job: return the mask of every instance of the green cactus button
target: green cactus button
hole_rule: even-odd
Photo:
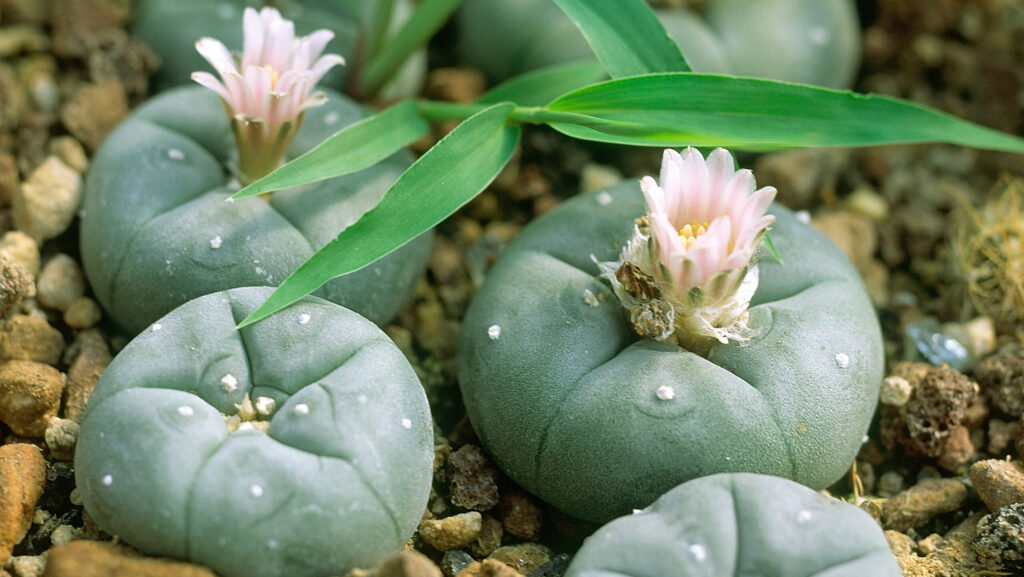
[[[238,187],[227,167],[235,162],[236,150],[224,105],[212,91],[196,86],[169,90],[145,103],[108,137],[93,160],[86,182],[80,237],[84,269],[99,302],[122,330],[134,335],[177,306],[198,296],[237,286],[277,285],[315,252],[377,204],[392,183],[412,163],[411,155],[403,151],[364,171],[258,197],[230,201]],[[426,265],[432,234],[427,233],[366,268],[332,280],[315,294],[352,309],[379,324],[388,320],[406,303]],[[302,127],[288,151],[292,157],[307,151],[338,130],[362,118],[361,108],[338,93],[329,92],[327,103],[306,111]]]
[[[98,383],[83,416],[75,457],[76,483],[86,509],[102,529],[149,554],[185,558],[208,566],[226,577],[323,576],[344,574],[349,568],[370,566],[401,547],[415,530],[426,504],[432,477],[432,423],[425,395],[406,358],[374,324],[333,303],[309,296],[274,316],[239,330],[233,328],[269,296],[271,288],[238,288],[194,299],[151,325],[118,355]]]
[[[898,577],[902,574],[879,525],[865,511],[781,478],[752,474],[737,473],[714,475],[690,481],[668,492],[647,508],[608,523],[586,541],[567,570],[566,577],[721,577],[754,575],[777,577]]]
[[[762,254],[759,263],[759,283],[743,320],[749,339],[715,341],[700,355],[673,344],[638,336],[629,312],[599,273],[598,262],[615,260],[637,229],[634,221],[644,214],[644,200],[636,182],[626,182],[606,190],[573,198],[535,221],[504,250],[468,309],[459,341],[458,376],[468,414],[482,442],[505,472],[522,486],[561,510],[584,519],[602,522],[647,505],[674,486],[691,479],[720,472],[753,472],[785,477],[820,490],[838,480],[851,465],[870,423],[883,374],[882,341],[877,317],[856,270],[834,245],[783,207],[772,208],[775,219],[769,234],[783,261]]]

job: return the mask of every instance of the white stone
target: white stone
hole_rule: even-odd
[[[597,194],[596,199],[599,205],[604,206],[608,205],[612,202],[613,198],[610,194],[606,192],[601,193]]]
[[[112,475],[108,474],[103,477],[101,481],[104,486],[111,486],[113,481]]]
[[[192,407],[185,405],[177,407],[177,412],[182,416],[188,417],[194,415],[194,410]]]
[[[594,307],[598,306],[599,302],[597,298],[590,289],[585,289],[583,295],[583,302],[589,306]]]
[[[218,235],[210,240],[210,245],[212,249],[218,249],[222,246],[223,242],[222,238]]]
[[[913,392],[913,388],[909,381],[904,378],[897,376],[889,376],[884,379],[880,391],[880,403],[887,405],[897,407],[905,405],[909,400]]]
[[[295,406],[293,410],[295,414],[300,415],[305,415],[309,414],[310,410],[309,406],[304,403],[300,403]]]
[[[250,494],[254,497],[260,497],[264,494],[264,490],[261,485],[256,484],[252,484],[249,488]]]
[[[311,316],[307,313],[301,313],[299,316],[299,324],[304,325],[308,323],[311,319]]]
[[[172,148],[167,151],[167,156],[172,160],[180,161],[185,159],[185,155],[180,149]]]
[[[162,324],[158,323],[154,323],[151,327],[151,331],[154,332],[160,331],[162,328]]]
[[[324,123],[329,126],[336,124],[339,120],[339,115],[335,112],[331,112],[324,116]]]
[[[675,393],[674,388],[667,385],[663,385],[658,387],[656,391],[656,395],[658,399],[665,401],[674,399]]]
[[[697,544],[691,544],[687,549],[691,556],[698,562],[704,562],[707,558],[707,552],[704,546]]]
[[[801,524],[806,523],[812,519],[812,515],[809,511],[805,510],[801,510],[797,516],[797,522]]]
[[[412,425],[412,424],[411,420],[407,418],[403,418],[401,421],[401,426],[405,429],[411,429]]]
[[[272,413],[276,405],[276,402],[272,397],[260,396],[256,398],[255,406],[256,412],[262,415],[268,415]]]
[[[501,331],[501,327],[496,324],[488,327],[488,337],[492,340],[496,340],[500,337]]]

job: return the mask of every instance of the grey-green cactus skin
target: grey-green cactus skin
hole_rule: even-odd
[[[586,520],[604,521],[646,505],[680,482],[718,472],[754,472],[782,476],[819,489],[840,479],[856,455],[875,408],[883,370],[882,341],[876,315],[855,269],[833,244],[781,207],[771,209],[778,218],[770,234],[785,263],[764,256],[759,263],[760,283],[749,312],[757,336],[744,343],[715,344],[707,359],[666,344],[636,337],[617,298],[602,280],[592,259],[615,261],[644,206],[638,183],[626,182],[601,192],[578,197],[536,220],[503,252],[467,311],[459,343],[459,380],[468,414],[481,440],[510,478],[556,507]],[[662,385],[673,387],[674,399],[661,401],[655,392]]]
[[[138,336],[117,356],[98,383],[83,416],[75,460],[77,486],[87,511],[103,529],[150,554],[185,558],[208,566],[226,577],[326,576],[344,574],[349,568],[370,566],[402,545],[414,532],[426,504],[432,477],[432,424],[427,402],[416,375],[400,351],[376,326],[347,309],[310,296],[270,318],[237,331],[233,327],[270,295],[271,288],[238,288],[201,297],[180,307]],[[253,401],[262,396],[276,400],[268,431],[243,430],[227,433],[224,414],[236,414],[246,395]]]
[[[749,76],[848,89],[854,78],[860,58],[860,28],[854,3],[849,0],[773,0],[769,2],[752,2],[748,0],[709,0],[700,14],[681,9],[659,9],[655,11],[670,37],[677,43],[695,72]],[[480,68],[494,80],[502,80],[544,66],[593,57],[586,41],[569,18],[551,0],[465,0],[459,12],[460,54],[467,63]]]
[[[411,155],[403,151],[370,168],[352,174],[270,194],[268,201],[257,197],[228,202],[235,189],[229,188],[225,166],[235,146],[222,104],[213,92],[199,86],[178,88],[153,98],[131,116],[109,136],[93,160],[87,179],[80,237],[84,269],[99,301],[122,330],[134,335],[176,306],[201,295],[238,286],[276,285],[374,205],[411,162]],[[428,232],[368,267],[330,281],[315,294],[352,309],[379,324],[392,318],[410,297],[427,263],[432,234]],[[301,154],[341,128],[361,119],[360,107],[333,91],[325,105],[308,110],[302,127],[288,153],[292,156]]]
[[[193,71],[215,71],[195,50],[196,41],[205,36],[216,38],[231,50],[242,51],[242,15],[246,7],[258,8],[269,3],[259,0],[139,0],[131,27],[132,33],[144,41],[161,57],[161,66],[152,79],[152,87],[157,91],[184,84],[191,84],[190,76]],[[360,35],[366,34],[372,14],[363,7],[369,4],[358,0],[279,0],[273,3],[285,18],[295,21],[297,35],[307,35],[315,30],[325,28],[335,33],[334,39],[328,44],[326,52],[340,54],[351,62],[360,49]],[[384,91],[389,98],[411,97],[418,93],[426,77],[426,55],[419,52],[406,63]],[[345,90],[350,67],[335,67],[320,83],[341,91]],[[394,11],[396,23],[402,22],[410,11],[409,0],[398,0]]]
[[[690,481],[668,492],[644,510],[609,522],[586,541],[567,570],[566,577],[718,577],[756,575],[766,577],[899,577],[901,573],[880,527],[868,514],[856,507],[825,496],[785,479],[755,474],[736,473],[714,475]]]

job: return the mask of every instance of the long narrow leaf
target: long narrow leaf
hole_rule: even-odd
[[[544,106],[561,95],[599,81],[608,76],[602,64],[594,60],[585,60],[570,63],[553,65],[519,75],[497,86],[478,99],[478,104],[491,104],[506,101],[513,102],[520,106]]]
[[[897,143],[944,142],[979,148],[1024,153],[1024,139],[983,127],[924,106],[890,97],[860,94],[768,80],[687,73],[673,73],[638,76],[599,83],[562,96],[547,106],[546,112],[579,114],[590,121],[589,126],[553,120],[550,125],[562,132],[579,139],[644,146],[723,146],[740,149],[759,150],[814,146],[863,146]],[[613,121],[607,124],[595,123],[593,119]]]
[[[387,82],[413,52],[425,45],[430,38],[437,32],[459,5],[462,0],[421,0],[399,31],[388,39],[389,40],[368,62],[361,78],[360,89],[363,94],[373,94]]]
[[[370,167],[425,135],[429,130],[429,123],[419,115],[415,102],[405,101],[348,127],[340,131],[303,155],[240,190],[233,198],[237,199],[344,175]]]
[[[642,0],[553,0],[578,26],[593,51],[612,77],[616,78],[643,74],[663,72],[684,72],[690,70],[685,58],[647,4]]]
[[[355,271],[386,255],[440,222],[474,197],[494,179],[510,159],[518,144],[521,128],[506,122],[514,108],[513,104],[505,103],[487,108],[466,120],[425,154],[404,173],[385,195],[379,204],[345,230],[302,265],[255,311],[240,326],[251,324],[285,307],[312,292],[332,278]]]

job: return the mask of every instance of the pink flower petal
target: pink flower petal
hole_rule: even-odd
[[[265,33],[262,19],[255,9],[251,7],[247,7],[244,12],[243,19],[243,52],[241,65],[243,70],[251,66],[258,66],[261,59]]]
[[[203,58],[207,60],[216,71],[222,75],[227,72],[233,72],[237,71],[234,60],[227,48],[220,42],[212,38],[205,37],[196,42],[196,49]]]
[[[203,86],[213,90],[226,102],[233,107],[232,103],[233,99],[224,85],[211,74],[207,72],[192,72],[191,79]]]

